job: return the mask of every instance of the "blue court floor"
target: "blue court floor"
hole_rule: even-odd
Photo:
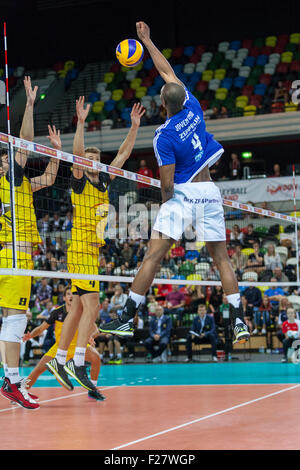
[[[146,364],[106,365],[102,366],[98,382],[99,386],[108,387],[106,386],[175,385],[208,385],[213,384],[217,385],[228,384],[279,384],[300,383],[300,364],[272,362],[240,362],[238,363],[202,363],[182,364],[178,363],[156,364]],[[40,387],[55,387],[59,385],[56,380],[47,370],[37,381],[35,386]],[[21,376],[27,377],[32,369],[31,367],[21,368]]]

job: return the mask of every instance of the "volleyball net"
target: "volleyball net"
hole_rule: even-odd
[[[160,181],[122,169],[115,168],[95,160],[91,160],[4,134],[0,134],[0,195],[1,203],[0,226],[0,275],[31,276],[37,278],[99,280],[102,286],[106,283],[131,283],[140,266],[146,251],[152,228],[161,203]],[[297,228],[299,221],[296,216],[284,214],[223,199],[228,252],[241,286],[257,285],[266,286],[272,282],[287,288],[300,286],[299,273]],[[189,286],[211,286],[220,285],[219,273],[207,250],[205,243],[198,240],[192,225],[184,232],[182,240],[174,244],[162,262],[152,285],[174,284]],[[72,186],[72,170],[75,165],[88,175],[90,184]],[[99,173],[114,176],[106,191],[105,187],[98,188]],[[30,261],[24,262],[24,252],[33,254]]]

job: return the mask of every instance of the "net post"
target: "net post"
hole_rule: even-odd
[[[6,24],[4,21],[4,40],[5,62],[5,67],[6,89],[6,98],[7,120],[7,130],[9,138],[8,145],[9,172],[10,188],[10,206],[11,210],[12,232],[12,240],[13,254],[12,265],[13,269],[17,269],[17,260],[16,237],[15,210],[15,197],[14,186],[15,188],[14,179],[14,151],[12,141],[10,135],[11,135],[10,120],[9,92],[8,73],[7,43]]]
[[[295,165],[294,163],[292,167],[293,175],[293,194],[294,206],[295,226],[295,240],[296,260],[297,260],[296,265],[297,281],[298,285],[300,284],[299,265],[299,256],[298,249],[299,251],[298,240],[298,229],[297,216],[296,197],[296,191],[295,172]]]

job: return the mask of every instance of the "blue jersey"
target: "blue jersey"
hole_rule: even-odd
[[[224,151],[223,147],[206,130],[203,114],[200,104],[196,98],[186,89],[186,96],[183,109],[178,113],[166,120],[166,122],[156,130],[153,144],[155,153],[159,166],[175,164],[174,184],[178,184],[192,181],[193,177],[202,170],[206,166],[211,167],[221,156]]]

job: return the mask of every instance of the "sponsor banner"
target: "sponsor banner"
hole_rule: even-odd
[[[223,198],[230,200],[246,203],[250,201],[254,203],[266,202],[287,201],[293,200],[294,189],[293,186],[292,175],[291,177],[265,178],[246,180],[220,181],[216,183],[220,190]],[[300,176],[295,177],[296,189],[296,199],[300,199]]]

